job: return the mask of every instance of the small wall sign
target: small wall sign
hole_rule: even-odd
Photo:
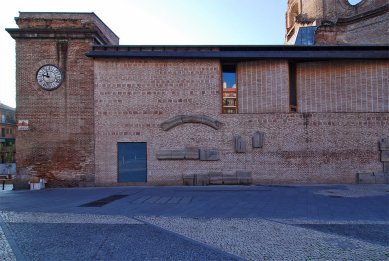
[[[18,125],[17,123],[18,129],[18,131],[26,131],[30,130],[29,125],[29,121],[27,120],[18,120]]]

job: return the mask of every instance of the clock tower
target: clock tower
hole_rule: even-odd
[[[71,186],[94,185],[94,71],[93,60],[84,55],[91,50],[93,45],[117,45],[119,41],[118,37],[93,13],[42,13],[20,12],[19,17],[15,17],[18,29],[6,29],[16,42],[16,97],[17,107],[16,112],[17,120],[24,120],[29,122],[28,130],[18,131],[16,136],[17,164],[17,175],[15,187],[20,188],[27,186],[30,179],[36,177],[47,180],[47,186]]]

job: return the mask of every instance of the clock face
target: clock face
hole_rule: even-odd
[[[37,71],[36,78],[37,82],[43,89],[48,90],[53,90],[57,88],[62,84],[63,80],[63,75],[60,69],[54,65],[44,65]]]

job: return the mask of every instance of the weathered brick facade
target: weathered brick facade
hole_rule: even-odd
[[[67,14],[48,15],[21,13],[20,29],[7,29],[17,42],[17,118],[30,120],[30,131],[19,131],[17,137],[17,162],[20,184],[31,175],[45,177],[51,186],[104,185],[172,185],[183,184],[184,177],[192,174],[250,172],[254,183],[355,183],[357,172],[383,172],[378,142],[381,138],[389,137],[389,121],[388,62],[385,49],[363,48],[313,49],[253,47],[249,50],[241,47],[138,47],[116,46],[118,40],[94,14],[71,14],[68,24]],[[118,182],[119,155],[118,146],[122,142],[145,144],[147,149],[147,182]],[[236,64],[238,114],[222,114],[222,67],[226,62]],[[64,71],[65,80],[57,90],[47,91],[39,87],[35,79],[36,72],[43,64],[55,64]],[[264,146],[252,147],[252,137],[257,131],[264,135]],[[297,112],[290,111],[290,95],[297,95]],[[237,139],[242,147],[236,148]],[[29,22],[23,23],[23,16]],[[169,125],[176,119],[177,124]]]
[[[297,67],[297,85],[299,101],[298,106],[300,112],[389,112],[389,80],[388,76],[389,70],[387,61],[357,61],[341,61],[300,63]]]
[[[287,88],[287,82],[280,77],[271,77],[279,74],[288,77],[284,62],[253,62],[238,64],[239,79],[238,84],[240,89],[248,88],[256,75],[265,81],[269,91],[263,91],[263,99],[275,99],[269,106],[258,107],[255,112],[245,111],[237,115],[221,115],[220,92],[220,61],[181,60],[144,60],[138,59],[130,61],[100,60],[95,62],[95,70],[96,84],[95,88],[96,106],[96,135],[96,180],[99,185],[115,185],[117,178],[117,142],[147,142],[148,157],[148,184],[182,184],[182,175],[193,173],[251,171],[255,183],[350,183],[355,182],[357,171],[382,171],[382,164],[379,158],[378,139],[388,135],[389,113],[347,113],[341,110],[335,111],[344,113],[319,113],[304,106],[304,113],[288,113],[288,99],[279,100],[282,111],[277,111],[278,107],[271,107]],[[221,152],[220,161],[212,162],[174,160],[170,161],[159,161],[156,156],[158,149],[177,149],[195,146],[205,148],[217,148]],[[204,114],[214,117],[225,125],[218,131],[204,125],[190,124],[180,126],[168,131],[163,131],[159,125],[168,119],[181,114]],[[239,134],[248,144],[247,154],[235,153],[233,147],[233,136]],[[251,137],[257,130],[265,133],[265,146],[261,149],[251,149]],[[239,95],[240,109],[245,102],[251,104],[253,93],[242,91]],[[329,71],[324,62],[310,65],[324,74]],[[351,62],[353,66],[370,68],[371,63]],[[340,63],[337,68],[347,70],[350,63]],[[315,75],[309,74],[305,76],[309,81],[315,82]],[[318,104],[330,106],[331,100],[325,99]],[[298,69],[299,79],[305,73]],[[381,104],[388,112],[387,102]],[[384,86],[375,85],[380,91]],[[250,76],[246,72],[257,72]]]
[[[238,84],[239,112],[242,113],[289,112],[289,93],[288,70],[288,61],[264,60],[266,61],[244,62],[238,64]]]
[[[72,186],[87,182],[94,182],[94,92],[93,85],[94,81],[93,60],[89,59],[85,55],[98,38],[110,37],[114,39],[112,34],[101,34],[102,29],[109,31],[94,14],[56,14],[34,13],[22,13],[16,19],[19,29],[9,29],[10,34],[16,39],[16,56],[17,120],[29,120],[30,131],[19,131],[16,137],[18,178],[16,184],[17,188],[26,185],[29,177],[35,175],[47,178],[51,186]],[[64,73],[64,81],[59,89],[52,91],[45,91],[37,85],[36,78],[37,69],[46,64],[58,65]],[[105,43],[118,43],[115,41]]]
[[[340,44],[344,45],[367,44],[389,44],[389,31],[388,27],[389,15],[389,4],[387,0],[363,0],[354,6],[347,0],[288,0],[288,9],[286,13],[286,33],[285,42],[291,44],[295,41],[300,28],[309,27],[316,27],[314,35],[314,44]]]

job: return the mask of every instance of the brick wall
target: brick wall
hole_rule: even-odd
[[[37,28],[48,29],[57,29],[61,30],[78,28],[80,33],[82,30],[89,29],[99,31],[100,36],[108,43],[115,45],[119,45],[119,39],[111,29],[105,25],[103,21],[93,13],[60,13],[30,12],[20,12],[18,17],[15,19],[20,29],[32,28],[37,29]]]
[[[17,131],[16,141],[17,157],[17,168],[16,187],[21,188],[28,185],[28,179],[33,175],[48,179],[48,186],[63,186],[94,185],[94,73],[93,60],[84,55],[98,42],[108,44],[118,44],[119,38],[93,13],[47,13],[21,12],[16,19],[19,29],[6,29],[16,41],[16,99],[17,105],[16,116],[18,120],[29,120],[30,131]],[[36,80],[36,74],[40,67],[49,64],[53,64],[60,68],[64,75],[64,81],[58,89],[47,91],[40,88]]]
[[[385,113],[295,113],[221,114],[220,93],[221,83],[219,62],[210,60],[143,60],[139,59],[123,60],[95,59],[95,97],[96,101],[95,118],[96,128],[95,132],[96,184],[101,185],[117,185],[117,142],[147,142],[147,175],[148,184],[163,185],[182,184],[183,175],[193,173],[207,173],[211,171],[230,172],[240,170],[247,170],[253,173],[254,183],[354,183],[357,171],[382,171],[382,164],[379,160],[378,140],[389,135],[389,115]],[[162,149],[181,149],[187,147],[214,148],[220,152],[220,161],[180,160],[157,160],[156,153]],[[192,115],[203,114],[213,117],[224,124],[219,131],[200,124],[184,124],[167,131],[160,129],[161,123],[177,115]],[[257,130],[265,133],[265,143],[262,149],[251,149],[251,137]],[[247,143],[247,153],[234,153],[233,135],[240,135]],[[274,62],[258,62],[262,64],[279,64]],[[247,63],[251,65],[258,63]]]
[[[255,61],[253,62],[244,62],[238,64],[237,72],[238,94],[239,113],[255,113],[278,112],[289,112],[288,61]]]
[[[331,62],[324,62],[302,63],[298,64],[296,69],[297,79],[298,107],[300,112],[389,112],[389,63],[386,61],[333,61]]]
[[[387,0],[364,0],[359,3],[355,5],[350,4],[348,0],[318,0],[323,3],[324,19],[335,22],[339,18],[345,18],[354,16],[362,14],[376,9],[388,4]]]
[[[138,60],[124,61],[116,60],[95,60],[95,100],[96,138],[96,184],[112,184],[117,182],[117,141],[148,142],[148,163],[149,175],[148,180],[152,183],[177,183],[184,167],[184,162],[158,162],[155,155],[158,149],[178,148],[192,144],[208,146],[208,129],[198,128],[195,137],[191,137],[192,129],[189,133],[183,132],[175,133],[181,128],[176,128],[168,132],[170,135],[160,129],[159,124],[177,115],[204,114],[211,116],[217,116],[221,110],[221,68],[219,63],[200,60]]]
[[[389,44],[389,36],[388,25],[389,13],[387,10],[380,11],[383,7],[388,6],[388,1],[384,0],[365,0],[354,6],[349,4],[347,0],[338,1],[336,0],[331,0],[327,1],[323,1],[324,5],[324,20],[335,22],[335,26],[332,25],[319,27],[316,33],[316,44]]]
[[[16,139],[18,177],[23,179],[32,174],[51,179],[48,185],[59,186],[77,185],[80,181],[93,180],[94,162],[93,156],[94,143],[93,139],[94,127],[93,114],[94,110],[93,103],[93,61],[85,57],[85,52],[90,49],[92,43],[84,40],[68,40],[67,54],[62,54],[63,60],[59,57],[58,44],[56,40],[31,39],[27,40],[18,39],[16,43],[17,79],[17,119],[29,120],[31,131],[18,131]],[[58,89],[51,91],[42,90],[36,82],[35,76],[38,69],[44,64],[56,64],[64,71],[65,79],[63,83]]]

